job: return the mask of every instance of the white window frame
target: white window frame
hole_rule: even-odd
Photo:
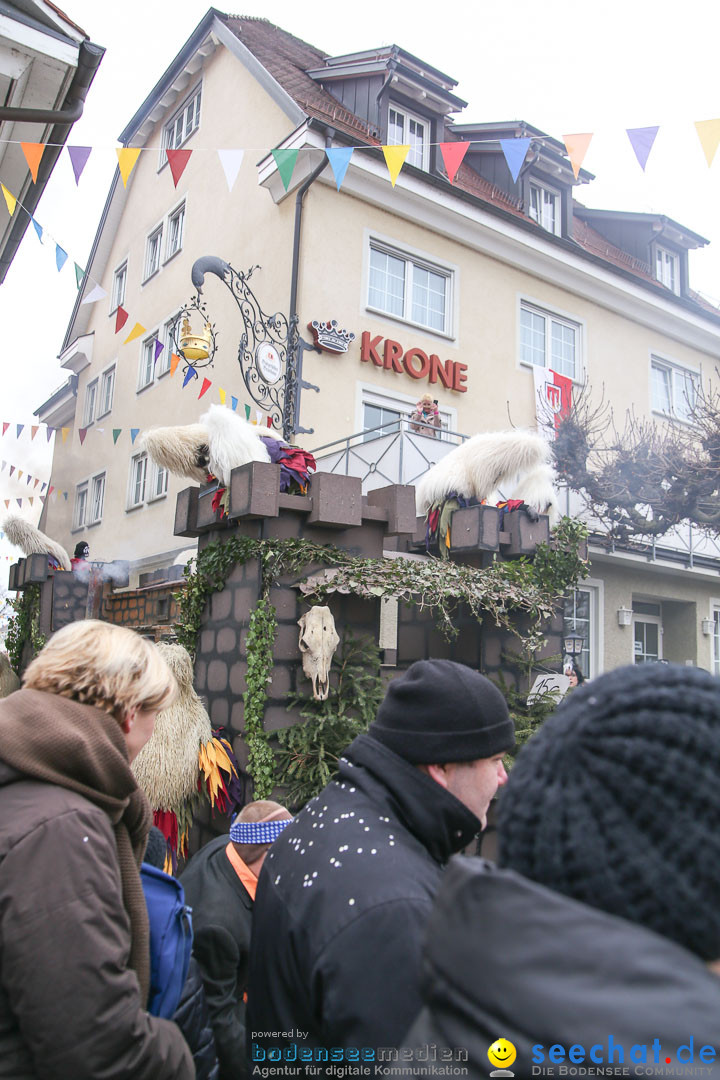
[[[127,288],[128,266],[128,260],[126,257],[113,272],[113,276],[111,296],[111,306],[110,315],[114,314],[125,302]]]
[[[151,279],[160,270],[162,263],[162,250],[164,226],[164,220],[158,225],[147,235],[145,249],[145,258],[143,284]],[[151,245],[155,242],[154,257],[151,261]]]
[[[589,596],[589,617],[588,621],[589,639],[588,660],[589,670],[585,678],[594,678],[602,672],[603,668],[604,646],[603,618],[604,604],[604,584],[600,579],[588,578],[570,592],[587,592]],[[566,633],[566,625],[563,610],[563,629]],[[568,625],[567,630],[576,629]]]
[[[657,280],[677,295],[681,295],[681,262],[679,253],[673,250],[658,244],[655,247],[655,275]]]
[[[76,485],[73,512],[73,532],[83,529],[88,523],[89,493],[89,480],[84,480]]]
[[[401,418],[408,422],[403,427],[405,431],[409,431],[409,420],[421,394],[433,391],[433,386],[422,382],[423,389],[419,389],[417,394],[413,396],[396,391],[387,391],[371,383],[357,382],[356,387],[356,432],[364,431],[364,408],[366,404],[399,412]],[[442,425],[439,436],[444,432],[457,432],[457,409],[451,406],[439,405],[439,413]]]
[[[387,133],[388,145],[410,145],[411,148],[405,162],[425,171],[429,169],[429,152],[432,128],[430,119],[407,109],[404,105],[391,101],[388,106],[388,126]],[[403,117],[403,135],[399,139],[392,137],[390,127],[391,123],[390,116],[391,112]],[[424,134],[421,144],[420,155],[417,154],[417,148],[413,145],[410,127],[412,123],[423,125]]]
[[[684,398],[685,388],[679,384],[689,376],[696,387],[696,392],[701,387],[702,371],[677,362],[657,353],[650,353],[650,408],[651,412],[668,420],[686,424],[691,422],[686,410],[687,404]],[[670,405],[669,412],[655,404],[653,387],[655,370],[663,370],[669,374]]]
[[[365,272],[365,310],[380,314],[385,318],[420,328],[425,332],[451,340],[455,337],[454,328],[457,323],[455,307],[458,290],[458,268],[454,265],[438,261],[427,254],[403,245],[399,245],[374,233],[367,233],[368,238],[365,248],[366,265]],[[371,269],[372,250],[376,250],[404,262],[406,269],[404,282],[403,305],[402,315],[370,303]],[[434,273],[444,278],[446,283],[445,294],[444,326],[441,330],[412,318],[413,280],[413,267]]]
[[[95,525],[101,522],[103,517],[106,480],[106,473],[104,470],[92,476],[89,487],[89,511],[92,516],[87,522],[88,525]],[[99,512],[95,514],[95,506],[97,499],[97,495],[98,487],[101,493],[100,500]]]
[[[155,342],[158,337],[158,330],[154,330],[147,336],[142,339],[140,351],[137,386],[137,394],[154,384],[156,378],[154,353],[155,351]]]
[[[148,480],[148,457],[147,452],[141,451],[130,458],[130,469],[129,473],[126,510],[134,510],[144,505],[146,501]],[[136,498],[135,492],[138,485],[138,466],[143,463],[143,471],[140,497]]]
[[[553,366],[551,345],[552,339],[551,326],[554,321],[562,326],[575,330],[575,371],[571,381],[576,384],[582,384],[585,378],[584,355],[585,326],[584,321],[562,311],[551,309],[540,302],[526,296],[518,296],[517,328],[518,352],[519,364],[525,369],[539,366],[523,356],[523,337],[522,312],[527,311],[546,320],[544,339],[544,369],[558,370]],[[558,371],[558,375],[566,375],[564,371]]]
[[[182,103],[173,113],[170,119],[164,124],[161,143],[158,170],[159,172],[167,163],[166,149],[176,149],[184,145],[199,128],[201,120],[202,90],[202,82],[199,82],[185,98]],[[178,141],[176,134],[176,125],[182,115],[183,119],[181,129],[182,135]],[[193,115],[190,122],[192,126],[188,127],[187,114],[192,105]]]
[[[151,463],[149,491],[148,493],[148,479],[146,476],[146,500],[148,503],[155,502],[167,497],[169,478],[169,473],[167,469],[154,462]]]
[[[156,364],[155,374],[156,380],[170,371],[172,354],[174,350],[174,342],[170,331],[172,326],[177,319],[180,311],[163,320],[162,326],[162,336],[160,339],[164,346]]]
[[[533,179],[529,181],[530,199],[528,210],[528,216],[539,224],[545,230],[555,235],[562,236],[562,196],[559,191],[537,180]],[[551,228],[546,222],[544,207],[545,196],[551,197],[554,204],[554,222]],[[537,191],[541,204],[541,212],[537,216],[533,210],[532,202],[533,190]]]
[[[85,404],[83,416],[83,427],[87,428],[93,423],[97,415],[99,385],[99,378],[97,377],[87,384],[85,395]]]
[[[116,373],[116,362],[114,362],[100,373],[99,379],[98,410],[103,410],[97,412],[97,419],[109,415],[112,410],[114,400]],[[105,409],[106,387],[108,381],[111,381],[111,388],[109,405]]]
[[[165,264],[183,250],[185,233],[187,202],[184,197],[167,215],[164,262]],[[182,217],[182,223],[180,233],[180,237],[178,246],[170,250],[170,245],[174,220],[181,215]]]

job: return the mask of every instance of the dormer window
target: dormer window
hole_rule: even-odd
[[[430,125],[428,120],[419,117],[397,106],[391,104],[388,115],[388,134],[387,139],[388,145],[409,145],[410,149],[406,161],[411,164],[423,170],[428,170],[429,133]]]
[[[680,295],[680,271],[679,258],[678,254],[662,247],[658,246],[656,249],[656,279],[676,294]]]
[[[556,235],[561,235],[561,198],[558,192],[534,182],[530,182],[530,199],[529,216],[539,224],[544,229]]]

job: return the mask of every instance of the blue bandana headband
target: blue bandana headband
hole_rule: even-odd
[[[294,819],[290,819],[258,822],[234,822],[230,828],[230,840],[236,843],[249,844],[271,844]]]

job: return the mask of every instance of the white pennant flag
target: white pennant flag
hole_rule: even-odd
[[[229,191],[232,191],[235,182],[242,163],[244,152],[242,149],[218,149],[217,153],[220,159],[224,172]]]
[[[95,302],[106,297],[108,293],[98,284],[91,291],[81,302],[81,305]]]

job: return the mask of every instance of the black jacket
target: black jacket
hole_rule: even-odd
[[[261,1050],[283,1042],[282,1037],[254,1035],[263,1032],[294,1032],[284,1042],[307,1048],[396,1046],[420,1007],[420,963],[423,934],[446,859],[467,844],[481,827],[477,818],[441,786],[368,735],[360,735],[341,758],[339,777],[311,802],[274,843],[259,878],[250,969],[248,1028]]]
[[[210,1021],[203,983],[201,970],[195,958],[191,956],[187,975],[178,1006],[172,1018],[182,1032],[191,1050],[196,1070],[196,1080],[219,1080],[219,1067],[213,1032]]]
[[[193,953],[200,967],[219,1061],[221,1080],[241,1080],[245,1075],[245,1004],[243,998],[247,981],[253,902],[234,870],[225,851],[230,838],[224,834],[211,841],[191,858],[181,877],[187,903],[192,908],[193,930]]]
[[[694,1065],[704,1077],[720,1078],[720,1065],[699,1058],[702,1046],[712,1046],[720,1053],[720,979],[696,956],[650,930],[555,893],[516,874],[475,858],[452,860],[428,925],[424,987],[425,1007],[403,1042],[422,1067],[428,1047],[451,1050],[455,1068],[468,1068],[470,1080],[484,1080],[497,1065],[489,1065],[487,1050],[499,1037],[512,1042],[518,1058],[507,1066],[518,1077],[530,1077],[533,1069],[576,1069],[629,1068],[629,1075],[683,1076],[677,1064],[689,1065],[689,1052],[677,1050],[693,1041]],[[565,1048],[564,1063],[557,1048],[552,1059],[548,1053],[553,1046]],[[608,1059],[609,1037],[614,1045],[612,1066]],[[639,1060],[646,1045],[646,1064]],[[468,1051],[467,1063],[458,1051]],[[668,879],[667,888],[680,887]]]

